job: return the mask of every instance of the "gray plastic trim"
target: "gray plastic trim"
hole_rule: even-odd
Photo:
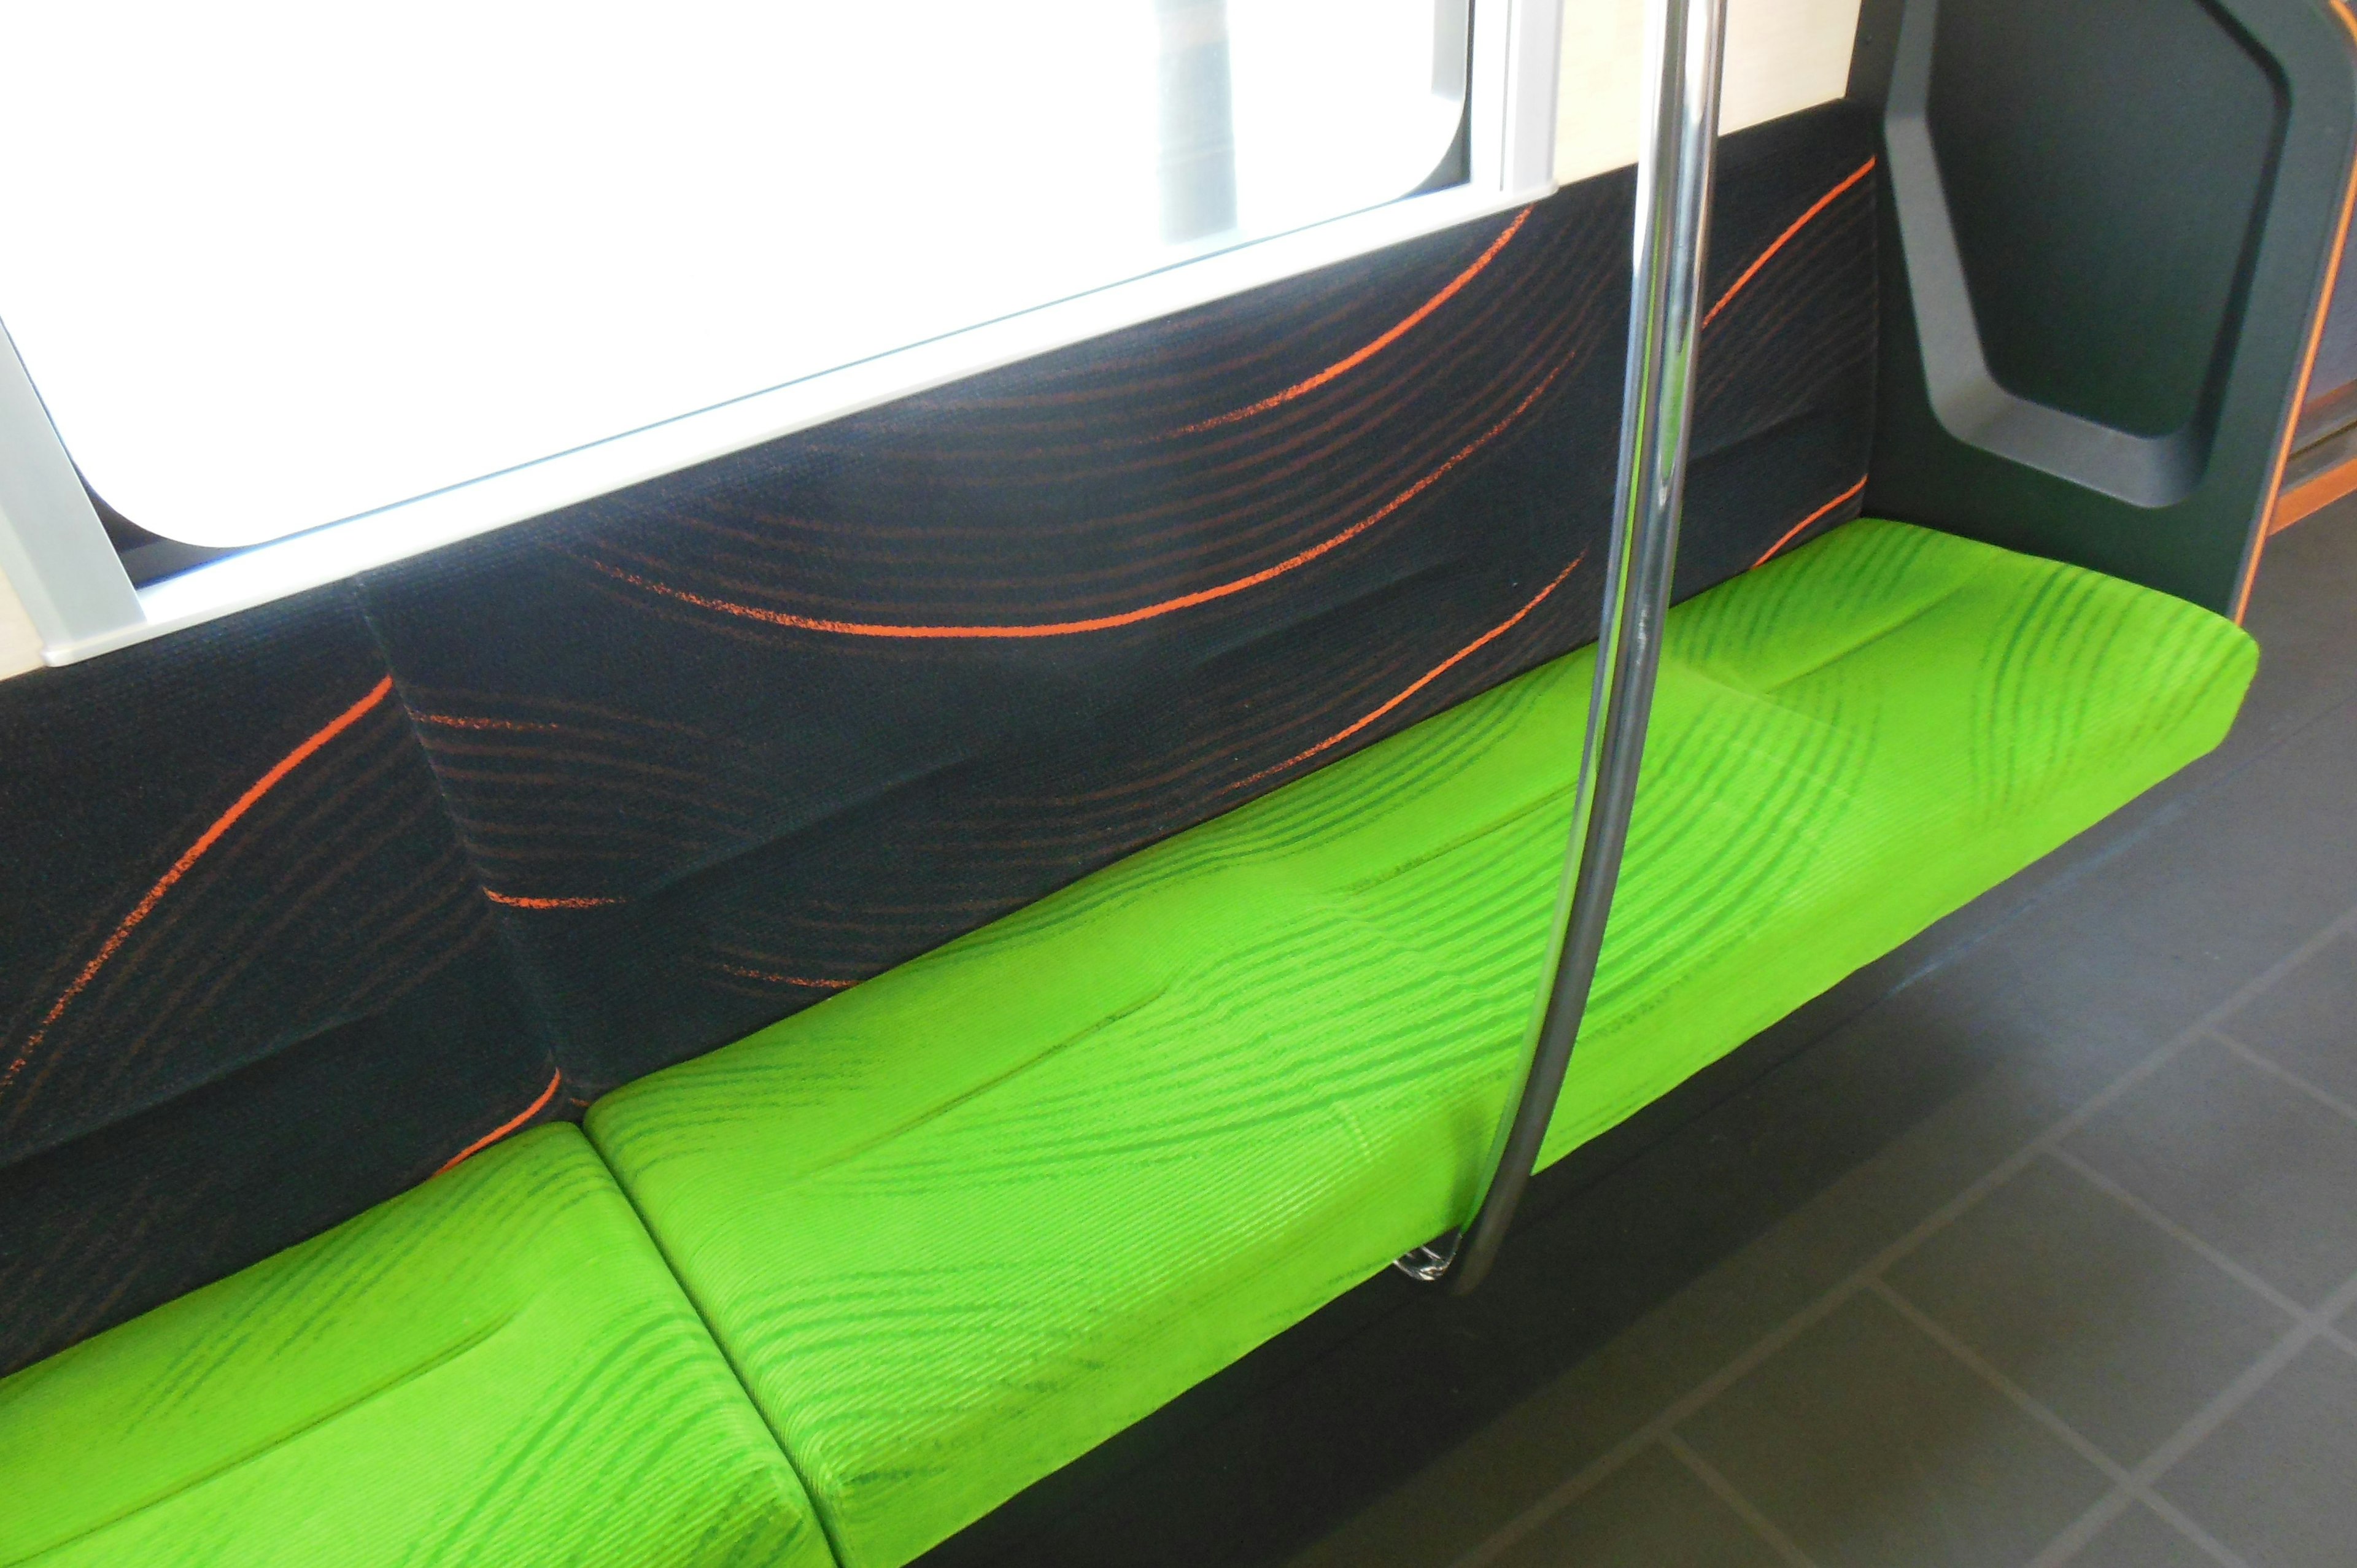
[[[69,645],[143,618],[135,591],[4,326],[0,326],[0,567],[48,648]]]
[[[2158,436],[2141,436],[2011,393],[1989,371],[1927,118],[1940,0],[1910,0],[1900,27],[1884,121],[1889,186],[1895,202],[1931,403],[1943,428],[1961,442],[2137,506],[2158,509],[2183,499],[2201,479],[2204,446],[2190,427]]]

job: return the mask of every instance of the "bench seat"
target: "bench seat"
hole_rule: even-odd
[[[1542,977],[1593,655],[1562,658],[720,1051],[624,1087],[592,1107],[587,1126],[793,1459],[847,1568],[899,1565],[1464,1217]],[[1632,836],[1593,1003],[1546,1149],[1551,1160],[1620,1121],[1809,998],[2068,839],[2220,741],[2255,666],[2255,648],[2234,626],[2178,600],[2077,569],[1898,523],[1859,521],[1674,610]]]
[[[60,1568],[534,1568],[595,1563],[645,1568],[820,1568],[833,1561],[798,1481],[606,1169],[572,1125],[528,1132],[333,1230],[0,1380],[0,1563]]]

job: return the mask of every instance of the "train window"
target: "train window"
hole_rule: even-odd
[[[1026,0],[1020,5],[770,5],[709,0],[664,6],[425,0],[396,7],[86,0],[6,9],[0,38],[13,65],[0,115],[11,236],[0,249],[0,316],[74,466],[110,516],[187,546],[242,547],[401,503],[1262,238],[1389,202],[1462,166],[1468,92],[1468,0]]]

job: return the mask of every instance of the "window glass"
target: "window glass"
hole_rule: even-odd
[[[410,0],[398,6],[0,0],[0,51],[11,63],[0,107],[0,315],[91,489],[136,525],[192,544],[244,544],[388,505],[1241,242],[1395,199],[1430,176],[1459,124],[1464,0],[946,0],[898,4]]]

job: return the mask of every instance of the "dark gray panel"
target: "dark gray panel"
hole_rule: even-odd
[[[2088,566],[2232,614],[2245,594],[2333,251],[2357,137],[2357,46],[2337,0],[2096,0],[2060,6],[2020,0],[1866,0],[1851,94],[1881,109],[1889,181],[1876,456],[1865,510]]]
[[[2276,79],[2240,30],[2208,5],[2132,0],[1947,0],[1939,10],[1929,107],[1932,140],[1984,350],[1993,377],[2007,392],[2137,435],[2165,435],[2207,421],[2234,337],[2235,307],[2254,251],[2287,104]]]

